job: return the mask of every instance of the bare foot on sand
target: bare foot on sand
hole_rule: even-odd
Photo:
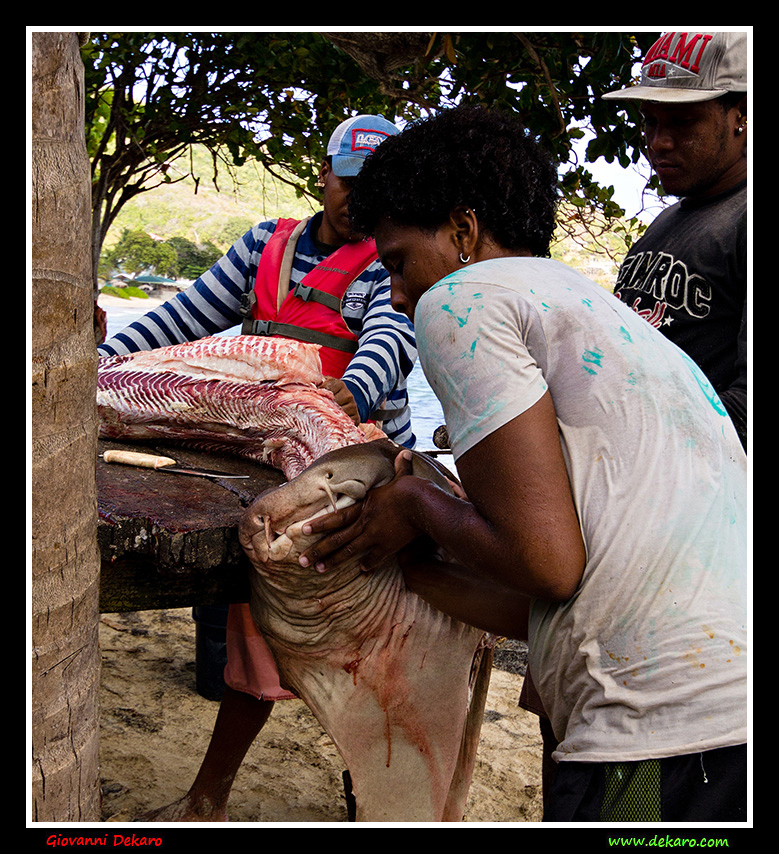
[[[228,822],[225,808],[205,803],[199,803],[191,799],[189,795],[185,795],[181,799],[170,804],[145,813],[132,820],[136,822]]]

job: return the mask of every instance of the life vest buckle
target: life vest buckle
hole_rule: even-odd
[[[265,320],[260,320],[247,318],[243,323],[242,330],[242,334],[249,334],[261,336],[269,336],[274,334],[271,330],[271,321]]]
[[[298,298],[307,303],[312,302],[321,304],[326,306],[335,312],[340,313],[341,307],[341,298],[335,295],[301,282],[295,285],[292,291],[293,295]]]
[[[301,299],[305,302],[310,302],[314,297],[314,289],[310,286],[306,285],[301,282],[295,285],[293,292],[295,296]]]
[[[257,301],[256,291],[252,290],[242,294],[240,300],[240,305],[238,312],[243,318],[251,318],[254,307]]]

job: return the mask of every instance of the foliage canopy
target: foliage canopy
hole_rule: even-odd
[[[626,167],[640,158],[641,134],[636,117],[601,100],[601,93],[629,84],[635,63],[659,34],[531,32],[392,33],[232,32],[129,32],[93,33],[81,52],[85,63],[87,144],[92,167],[93,209],[93,265],[95,270],[103,241],[119,210],[130,199],[165,182],[179,181],[170,168],[199,142],[211,152],[211,180],[217,185],[220,171],[253,159],[304,194],[316,197],[315,180],[329,133],[343,118],[362,112],[381,113],[398,124],[463,101],[516,111],[561,165],[562,191],[571,211],[598,210],[608,218],[625,214],[612,200],[612,189],[598,186],[584,165],[573,157],[573,141],[582,136],[585,123],[595,133],[586,150],[585,162],[602,157]],[[206,176],[195,173],[191,164],[187,172],[198,182]]]

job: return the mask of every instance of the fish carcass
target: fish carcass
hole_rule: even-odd
[[[407,587],[395,557],[373,572],[363,572],[357,563],[325,574],[299,565],[298,557],[317,537],[302,535],[303,521],[328,509],[353,502],[394,476],[394,459],[401,448],[386,438],[329,452],[293,480],[258,497],[245,514],[239,528],[240,540],[253,566],[250,606],[254,621],[274,654],[282,683],[305,701],[336,745],[348,768],[356,802],[357,822],[419,822],[462,821],[470,785],[491,669],[493,638],[483,631],[459,622],[429,605]],[[413,474],[433,480],[443,489],[451,488],[430,459],[414,453]]]
[[[316,386],[323,380],[317,345],[287,339],[252,336],[212,336],[198,341],[120,356],[100,357],[98,366],[97,399],[101,438],[124,440],[165,440],[218,452],[233,453],[271,465],[291,479],[321,455],[333,449],[384,435],[373,425],[356,426],[340,408],[329,391]]]
[[[289,483],[258,498],[247,512],[239,532],[252,564],[252,616],[275,656],[282,681],[307,704],[338,747],[350,772],[359,821],[461,821],[470,784],[491,666],[491,639],[483,632],[443,615],[407,589],[396,560],[369,574],[358,569],[322,574],[299,567],[296,556],[308,545],[298,522],[334,502],[361,499],[367,490],[393,476],[393,459],[400,449],[372,425],[355,426],[335,402],[331,393],[316,386],[322,379],[317,346],[287,340],[238,336],[214,338],[123,356],[101,358],[98,373],[98,404],[101,434],[104,438],[171,441],[243,455],[282,469]],[[434,477],[430,471],[420,474],[420,457],[415,455],[415,475]]]

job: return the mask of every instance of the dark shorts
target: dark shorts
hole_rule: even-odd
[[[688,755],[634,762],[594,763],[563,761],[557,766],[544,813],[544,822],[618,822],[623,821],[646,822],[742,822],[747,820],[747,771],[746,744]]]

